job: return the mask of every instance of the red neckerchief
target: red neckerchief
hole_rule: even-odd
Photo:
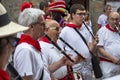
[[[78,26],[75,24],[71,23],[67,23],[66,26],[73,28],[77,28],[80,29],[82,25],[82,24]]]
[[[117,30],[116,30],[112,28],[111,28],[109,24],[107,24],[106,27],[107,29],[113,32],[117,32]]]
[[[48,43],[52,43],[44,36],[40,38],[40,42],[41,41]]]
[[[39,51],[41,51],[41,49],[38,41],[36,40],[35,40],[29,36],[24,34],[22,34],[20,39],[19,44],[23,43],[24,42],[25,42],[32,45],[33,47]]]
[[[9,74],[5,71],[1,69],[0,70],[0,80],[10,80],[10,78]]]

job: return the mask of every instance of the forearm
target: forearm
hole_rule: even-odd
[[[99,46],[98,49],[101,54],[105,57],[112,61],[114,63],[116,63],[120,60],[118,58],[105,51],[104,48]]]
[[[89,45],[89,50],[94,53],[96,52],[97,46],[91,43]]]
[[[23,79],[24,80],[32,80],[32,76],[26,76],[22,77]]]
[[[59,61],[52,64],[48,66],[48,68],[51,74],[52,73],[54,72],[62,66],[63,66],[60,61],[59,59]]]

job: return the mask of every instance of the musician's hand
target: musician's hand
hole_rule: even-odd
[[[116,61],[115,64],[120,65],[120,59]]]
[[[89,45],[89,50],[93,52],[94,53],[95,52],[97,47],[97,43],[99,42],[98,35],[95,35],[94,38],[96,39],[92,39],[92,41]]]
[[[77,55],[74,59],[75,63],[74,61],[75,64],[79,63],[86,60],[84,59],[86,58],[83,58]]]
[[[93,45],[97,45],[97,44],[99,41],[98,35],[93,36],[96,38],[94,39],[92,39],[92,43]]]
[[[71,62],[67,57],[63,56],[60,60],[61,61],[61,65],[64,66],[64,65],[68,65],[72,66],[74,63]],[[70,57],[73,55],[69,54],[67,55]],[[72,59],[72,58],[71,57],[71,59]]]

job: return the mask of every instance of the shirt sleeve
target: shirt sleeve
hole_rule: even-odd
[[[15,52],[14,61],[14,65],[15,67],[18,72],[22,77],[25,76],[33,75],[32,68],[32,60],[31,62],[32,58],[31,52],[32,53],[29,49],[23,49]]]
[[[104,44],[104,40],[103,33],[100,31],[97,32],[97,33],[99,40],[98,44],[96,45],[99,46],[103,46]]]

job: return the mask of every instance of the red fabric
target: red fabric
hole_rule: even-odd
[[[66,76],[63,78],[58,80],[75,80],[72,70],[71,71],[72,67],[71,66],[67,66],[67,70],[68,72],[67,76]]]
[[[21,13],[24,9],[33,7],[33,6],[32,2],[24,2],[21,4],[20,11],[21,9]]]
[[[82,25],[82,24],[78,26],[75,24],[71,23],[67,23],[66,26],[73,28],[77,28],[80,29]]]
[[[108,25],[107,23],[106,28],[113,32],[117,32],[117,30],[116,30],[112,28],[111,28],[109,24]]]
[[[114,63],[112,61],[102,57],[99,57],[100,61],[104,61]]]
[[[44,14],[44,18],[47,20],[51,20],[51,17],[49,16],[45,16]]]
[[[0,70],[0,80],[10,80],[10,78],[9,74],[5,71],[4,72],[1,68]]]
[[[64,9],[66,6],[66,5],[65,1],[58,1],[56,2],[51,2],[53,3],[49,4],[49,8],[62,8],[58,6],[62,6]]]
[[[48,43],[52,43],[44,36],[40,38],[40,42],[41,41]]]
[[[32,45],[36,50],[41,51],[41,49],[38,41],[36,40],[35,40],[29,36],[24,34],[22,34],[20,39],[19,44],[20,44],[24,42],[25,42]]]

